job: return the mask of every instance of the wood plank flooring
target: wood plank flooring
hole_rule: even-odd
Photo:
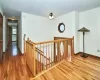
[[[29,77],[27,71],[27,67],[25,61],[24,56],[19,56],[21,55],[17,56],[9,57],[9,60],[4,62],[2,69],[3,69],[2,72],[3,79],[1,79],[4,80],[4,79],[7,80],[29,80]]]
[[[81,55],[74,55],[72,59],[72,62],[68,62],[67,60],[64,60],[59,64],[43,74],[42,74],[39,76],[32,78],[32,76],[31,72],[27,66],[26,65],[25,59],[24,55],[20,55],[17,47],[10,47],[7,52],[4,57],[3,64],[0,64],[0,80],[100,80],[100,58],[98,58],[90,56],[87,58],[83,58],[79,56]]]
[[[81,55],[76,55],[72,58],[72,62],[69,62],[65,60],[60,64],[56,66],[52,69],[43,74],[41,74],[41,75],[34,78],[31,80],[100,80],[100,58],[97,58],[89,56],[88,58],[83,58],[79,56]]]
[[[13,45],[8,47],[7,51],[4,56],[3,61],[2,65],[1,63],[0,66],[0,80],[30,80],[30,78],[28,77],[30,77],[28,72],[28,68],[27,68],[24,55],[21,55],[19,50],[18,49],[18,48],[15,43]]]

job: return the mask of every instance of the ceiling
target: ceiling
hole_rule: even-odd
[[[34,14],[36,15],[48,17],[49,13],[52,12],[53,12],[55,16],[59,16],[67,13],[73,11],[79,11],[77,12],[84,11],[90,9],[95,8],[100,6],[100,0],[0,0],[0,6],[2,6],[3,10],[5,15],[10,16],[20,16],[21,12],[24,12]]]

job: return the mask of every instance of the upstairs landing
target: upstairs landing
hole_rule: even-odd
[[[56,66],[55,66],[49,70],[39,75],[32,79],[30,80],[100,80],[100,58],[97,58],[90,56],[89,57],[84,59],[85,58],[80,57],[80,55],[76,55],[72,58],[72,62],[71,63],[66,60],[64,60]]]

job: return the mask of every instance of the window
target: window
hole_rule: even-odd
[[[17,29],[16,28],[12,28],[12,34],[17,34]]]

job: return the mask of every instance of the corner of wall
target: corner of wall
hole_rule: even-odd
[[[0,5],[0,12],[3,16],[3,11]]]

